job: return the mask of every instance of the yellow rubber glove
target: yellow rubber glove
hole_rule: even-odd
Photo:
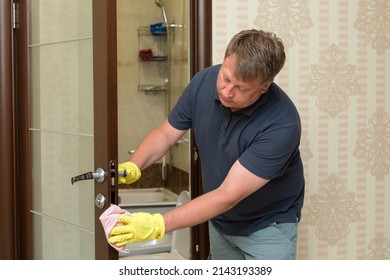
[[[109,242],[114,244],[119,247],[123,246],[129,243],[136,242],[146,241],[155,239],[160,240],[164,237],[165,233],[165,225],[164,220],[162,215],[158,213],[154,214],[147,213],[141,212],[136,213],[132,213],[130,216],[126,215],[120,215],[117,222],[124,224],[113,227],[109,233],[112,236],[109,238]]]
[[[118,179],[119,184],[129,184],[133,183],[138,180],[141,176],[141,172],[137,165],[132,162],[126,162],[124,163],[118,164],[118,171],[126,171],[127,175],[125,177],[123,176],[119,176]]]

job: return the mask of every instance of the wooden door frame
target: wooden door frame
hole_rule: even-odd
[[[19,19],[18,28],[14,30],[15,38],[15,52],[14,56],[18,58],[15,64],[15,88],[14,92],[15,96],[16,120],[15,128],[16,132],[16,173],[16,180],[15,191],[18,203],[16,205],[15,211],[17,214],[15,227],[17,230],[17,237],[15,247],[17,251],[17,259],[33,259],[34,255],[33,240],[33,221],[31,212],[33,195],[32,190],[32,159],[30,124],[31,109],[30,106],[29,59],[29,52],[28,48],[29,40],[28,36],[29,20],[29,9],[27,0],[15,0],[19,12],[18,21]]]
[[[18,254],[15,246],[17,238],[16,217],[14,210],[16,206],[15,182],[16,178],[15,174],[16,170],[15,165],[15,133],[13,124],[15,121],[15,110],[13,94],[13,67],[12,63],[13,51],[13,38],[11,14],[12,9],[12,5],[10,1],[1,1],[0,4],[0,77],[1,84],[0,89],[0,178],[2,178],[2,185],[0,189],[0,210],[2,214],[0,219],[2,227],[0,234],[0,259],[16,259]]]
[[[31,207],[31,180],[25,180],[32,177],[31,164],[29,126],[29,119],[25,118],[29,115],[29,100],[25,94],[28,93],[28,85],[27,72],[28,64],[27,53],[27,29],[28,15],[25,0],[15,0],[14,2],[22,9],[19,15],[19,29],[13,29],[12,22],[12,1],[0,1],[0,8],[0,69],[1,90],[0,95],[0,129],[1,133],[0,148],[0,178],[2,178],[2,187],[0,193],[0,210],[2,214],[0,218],[0,223],[3,229],[0,234],[0,240],[1,252],[0,259],[31,259],[33,255],[32,246],[32,237],[29,230],[32,228],[30,211]],[[15,56],[19,57],[17,63],[13,62]],[[21,63],[26,67],[20,67]]]
[[[212,0],[191,0],[190,11],[191,42],[190,55],[190,74],[191,78],[199,71],[207,67],[212,65]],[[207,259],[209,252],[209,246],[208,223],[206,222],[192,228],[191,233],[192,244],[191,251],[192,259],[201,260]],[[197,148],[193,134],[191,133],[191,151],[190,155],[191,183],[191,197],[194,198],[203,194],[203,190],[200,159],[197,155]]]

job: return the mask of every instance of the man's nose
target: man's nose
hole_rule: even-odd
[[[223,90],[222,92],[225,97],[232,97],[234,94],[234,89],[235,87],[233,85],[229,84],[227,84]]]

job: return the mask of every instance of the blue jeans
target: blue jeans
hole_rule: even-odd
[[[209,223],[210,249],[209,259],[214,260],[292,260],[296,259],[296,253],[297,233],[298,223],[273,223],[265,228],[246,236],[220,234],[214,227],[210,221]]]

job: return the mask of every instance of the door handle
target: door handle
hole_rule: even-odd
[[[105,179],[106,176],[107,178],[107,172],[103,171],[105,170],[99,167],[95,172],[91,171],[86,173],[81,174],[71,178],[71,183],[72,185],[77,182],[80,181],[94,179],[99,183],[103,183]],[[127,172],[126,170],[124,171],[120,171],[118,172],[118,176],[127,176]]]

